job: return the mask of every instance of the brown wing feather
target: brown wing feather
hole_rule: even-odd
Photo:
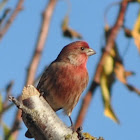
[[[85,68],[75,67],[69,63],[59,62],[53,62],[46,70],[42,76],[38,85],[37,88],[41,93],[43,93],[44,98],[46,99],[52,108],[56,111],[60,109],[61,108],[63,108],[68,115],[70,114],[77,103],[81,94],[87,85],[88,81],[88,74]]]

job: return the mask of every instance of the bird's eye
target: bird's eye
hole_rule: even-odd
[[[84,50],[84,47],[81,47],[81,50]]]

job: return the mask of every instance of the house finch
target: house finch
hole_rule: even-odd
[[[49,104],[55,112],[61,109],[64,109],[64,111],[69,117],[72,125],[72,121],[70,117],[72,111],[79,99],[81,94],[86,87],[88,83],[88,74],[86,66],[88,58],[88,57],[96,53],[93,49],[89,48],[89,46],[86,42],[82,41],[78,41],[71,43],[64,47],[58,56],[55,61],[53,61],[45,71],[42,76],[37,86],[37,89]]]

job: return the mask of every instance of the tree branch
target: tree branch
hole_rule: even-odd
[[[18,1],[17,5],[15,9],[8,20],[7,21],[5,25],[0,31],[0,41],[2,39],[4,35],[8,30],[11,25],[15,19],[19,12],[20,11],[22,10],[22,7],[24,0],[19,0],[19,3]]]
[[[49,139],[56,140],[65,140],[67,136],[69,139],[67,140],[78,140],[77,136],[77,132],[73,133],[71,129],[66,126],[58,117],[46,101],[40,94],[33,86],[28,86],[23,88],[22,100],[23,104],[16,100],[15,98],[11,97],[10,98],[10,99],[18,108],[22,110],[22,117],[24,122],[28,128],[32,135],[36,140],[44,140]]]
[[[44,49],[46,39],[48,35],[49,28],[52,15],[56,4],[57,0],[50,0],[46,7],[45,11],[43,13],[42,24],[40,29],[40,33],[38,37],[38,40],[37,41],[35,50],[33,56],[29,65],[26,79],[25,85],[32,84],[34,83],[34,80],[36,72],[38,65],[39,64],[43,49]],[[16,128],[20,126],[21,118],[21,112],[22,111],[18,110],[15,116],[15,120],[13,124],[12,129]],[[14,135],[15,140],[16,139],[18,134],[18,131],[16,131],[11,135]]]
[[[43,49],[44,49],[46,39],[48,34],[51,18],[56,4],[57,0],[50,0],[49,4],[47,5],[46,9],[43,13],[43,17],[42,24],[38,38],[36,45],[36,49],[35,50],[32,58],[28,69],[27,78],[26,85],[31,84],[35,83],[34,82],[34,80],[36,72],[38,65],[39,64]]]
[[[82,125],[83,122],[86,114],[86,112],[88,108],[91,101],[91,99],[95,92],[95,90],[98,86],[100,84],[100,80],[101,74],[103,70],[104,61],[106,57],[110,52],[114,46],[114,43],[117,36],[120,30],[123,25],[124,21],[124,18],[128,4],[128,1],[127,0],[123,0],[120,5],[120,9],[117,20],[116,21],[115,25],[111,28],[110,33],[108,36],[107,41],[105,48],[105,50],[102,55],[98,64],[95,75],[94,76],[92,83],[89,89],[89,90],[84,98],[81,108],[78,114],[77,119],[75,126],[77,128]],[[86,104],[85,102],[86,100]]]

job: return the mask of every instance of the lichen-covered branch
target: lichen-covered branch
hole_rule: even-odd
[[[67,137],[67,140],[78,140],[77,136],[77,132],[73,133],[71,129],[66,126],[58,117],[46,101],[40,94],[33,86],[26,86],[28,87],[24,87],[22,97],[22,103],[16,100],[14,97],[10,97],[10,99],[21,111],[22,109],[22,118],[24,122],[28,128],[33,137],[37,140],[45,140],[49,139],[56,140],[65,140]]]
[[[35,140],[105,140],[101,137],[97,138],[92,136],[88,133],[83,133],[81,128],[78,128],[77,131],[73,131],[72,129],[67,127],[58,117],[55,112],[54,112],[50,106],[42,96],[40,96],[40,94],[34,86],[30,85],[26,87],[24,87],[22,94],[22,102],[19,101],[15,98],[11,96],[10,95],[9,100],[15,104],[22,112],[22,118],[25,124],[29,130],[28,131]]]

